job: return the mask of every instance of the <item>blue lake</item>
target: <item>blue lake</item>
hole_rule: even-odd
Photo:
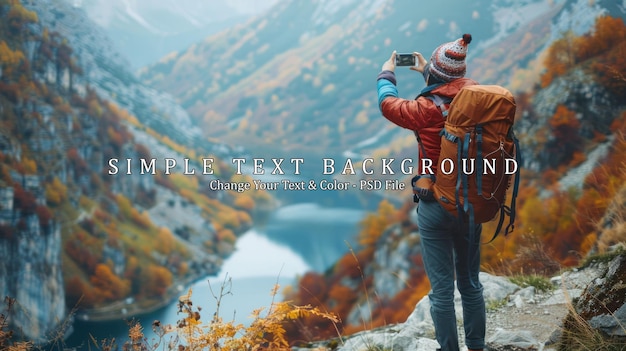
[[[264,224],[245,233],[237,240],[235,252],[225,260],[218,276],[207,277],[192,285],[194,306],[202,306],[203,320],[209,320],[217,307],[214,294],[218,294],[222,284],[230,278],[229,294],[222,298],[219,313],[224,320],[248,325],[252,321],[250,315],[253,310],[260,308],[268,308],[272,302],[271,292],[276,283],[282,287],[275,299],[282,300],[282,288],[295,282],[297,277],[311,270],[320,272],[328,268],[351,247],[356,247],[355,239],[359,229],[358,224],[368,210],[375,209],[380,198],[364,201],[347,193],[335,192],[304,192],[298,198],[304,202],[291,201],[273,213]],[[178,313],[177,301],[173,301],[170,305],[154,312],[136,316],[129,316],[124,320],[104,322],[93,322],[75,321],[74,331],[66,341],[66,346],[84,350],[88,350],[88,340],[115,339],[118,345],[122,345],[128,338],[129,320],[139,320],[149,341],[154,337],[151,330],[152,323],[157,320],[164,324],[173,324],[184,316]],[[189,287],[182,287],[181,295],[187,292]]]

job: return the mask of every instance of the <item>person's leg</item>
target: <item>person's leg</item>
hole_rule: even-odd
[[[454,222],[454,218],[435,201],[431,202],[420,201],[418,215],[418,223],[424,266],[431,285],[431,291],[429,295],[431,306],[431,315],[434,323],[436,338],[443,351],[459,351],[456,317],[454,306],[454,260],[453,249],[454,245],[449,224]]]
[[[465,342],[468,348],[472,350],[482,350],[485,346],[485,338],[486,320],[485,303],[483,293],[483,288],[479,280],[480,264],[480,242],[481,226],[477,224],[471,244],[467,231],[456,236],[455,244],[457,279],[457,285],[462,298],[465,338]]]

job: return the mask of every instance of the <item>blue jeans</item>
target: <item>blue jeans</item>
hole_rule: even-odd
[[[482,228],[480,224],[475,226],[473,245],[469,245],[470,239],[467,221],[460,221],[448,212],[436,201],[420,201],[418,207],[418,224],[424,265],[431,285],[431,291],[429,295],[431,306],[431,315],[434,323],[436,338],[443,351],[459,351],[457,327],[454,303],[454,283],[456,271],[457,286],[462,298],[464,328],[465,332],[465,345],[471,349],[480,349],[484,348],[486,321],[485,303],[483,295],[483,288],[479,281],[480,261],[480,234]]]

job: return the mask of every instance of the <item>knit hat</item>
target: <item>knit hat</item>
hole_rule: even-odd
[[[463,37],[452,42],[442,44],[434,50],[430,60],[430,74],[446,83],[457,78],[462,78],[466,72],[466,66],[465,61],[467,50],[467,46],[471,41],[473,37],[469,34],[464,34]]]

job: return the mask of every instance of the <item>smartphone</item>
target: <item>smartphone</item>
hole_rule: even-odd
[[[404,54],[406,53],[402,53],[400,54],[396,54],[396,66],[415,66],[416,62],[416,58],[412,53]]]

